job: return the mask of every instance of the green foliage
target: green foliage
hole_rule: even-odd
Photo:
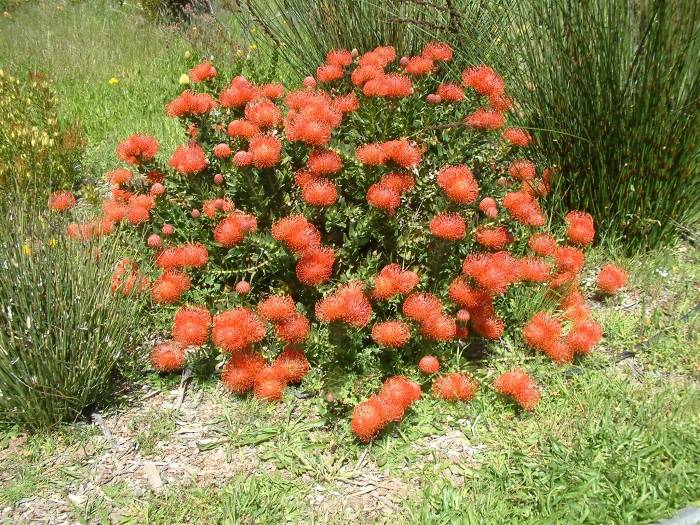
[[[399,54],[418,54],[427,40],[448,41],[455,49],[456,61],[459,67],[469,63],[493,62],[500,47],[500,37],[505,19],[513,0],[501,0],[486,2],[476,2],[468,0],[438,0],[427,2],[423,0],[247,0],[232,11],[241,28],[250,28],[250,38],[264,50],[278,49],[282,59],[289,65],[290,73],[296,79],[313,74],[329,49],[351,49],[368,50],[381,45],[393,45]]]
[[[53,84],[41,73],[32,73],[25,79],[17,78],[0,69],[0,110],[3,115],[3,132],[0,136],[0,188],[6,191],[11,189],[25,192],[35,187],[74,188],[80,180],[80,160],[86,144],[79,127],[62,125],[58,117],[58,102]]]
[[[540,147],[552,162],[558,164],[561,175],[559,187],[563,205],[584,209],[593,214],[603,235],[623,242],[626,249],[652,248],[672,239],[679,228],[687,227],[700,217],[700,173],[698,169],[700,78],[700,4],[695,0],[588,0],[582,1],[539,0],[519,3],[514,9],[514,25],[520,29],[509,32],[513,49],[518,49],[522,62],[521,75],[516,79],[521,88],[517,95],[531,117],[530,124],[540,131]]]
[[[0,285],[0,302],[3,306],[0,318],[0,422],[11,422],[33,429],[53,426],[62,421],[75,420],[86,407],[101,400],[109,393],[115,362],[137,334],[134,329],[141,303],[137,300],[125,300],[114,296],[109,290],[109,277],[116,259],[117,238],[106,242],[84,243],[67,240],[63,234],[65,223],[30,206],[16,196],[2,200],[2,209],[6,222],[0,230],[0,254],[4,275]]]

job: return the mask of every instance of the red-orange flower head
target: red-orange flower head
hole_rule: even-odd
[[[251,138],[249,144],[249,151],[252,155],[252,164],[257,168],[269,168],[277,165],[280,160],[282,145],[281,141],[276,136],[259,134]]]
[[[578,248],[563,246],[556,249],[553,255],[554,255],[555,263],[558,270],[563,273],[568,272],[576,274],[580,272],[583,268],[585,261],[584,253]]]
[[[593,218],[590,214],[579,211],[572,211],[566,214],[565,219],[567,226],[566,234],[568,239],[573,243],[579,245],[588,245],[593,241],[595,234],[595,230]]]
[[[557,248],[557,242],[555,238],[548,234],[540,233],[536,233],[531,235],[528,241],[528,246],[537,254],[543,256],[549,256],[553,255]]]
[[[271,322],[281,322],[292,316],[296,313],[296,307],[294,301],[291,296],[287,296],[273,295],[259,302],[257,308],[258,314],[264,319]]]
[[[245,107],[244,113],[246,120],[261,128],[270,128],[278,126],[282,121],[282,112],[278,106],[266,98],[255,99],[247,103]]]
[[[477,383],[472,379],[461,373],[455,372],[438,378],[434,380],[432,387],[433,394],[439,398],[450,401],[463,401],[468,402],[474,398],[478,389]]]
[[[506,252],[497,252],[493,254],[473,254],[468,256],[463,263],[463,272],[474,279],[480,287],[492,294],[501,294],[505,292],[508,286],[517,280],[518,276],[518,264],[516,260]]]
[[[367,201],[372,207],[384,210],[390,216],[395,214],[396,210],[400,204],[401,196],[399,192],[392,188],[379,182],[371,185],[368,189],[367,196]]]
[[[505,195],[502,201],[503,206],[514,219],[523,224],[535,227],[542,227],[545,223],[545,218],[537,201],[530,195],[522,191],[510,192]]]
[[[415,402],[421,398],[422,394],[420,386],[415,382],[403,376],[394,376],[387,379],[383,384],[378,394],[379,397],[393,401],[401,406],[405,409],[408,408]]]
[[[494,386],[497,391],[502,394],[513,398],[516,403],[526,410],[533,410],[540,400],[541,395],[539,388],[532,378],[522,369],[515,369],[502,374],[494,381]]]
[[[363,327],[369,323],[372,315],[372,310],[371,305],[364,292],[364,287],[362,282],[358,281],[352,281],[341,286],[333,293],[318,301],[315,308],[317,320],[326,323],[342,321],[352,326]]]
[[[254,396],[271,402],[280,400],[284,392],[286,385],[281,376],[280,370],[275,367],[266,366],[256,376],[253,389]]]
[[[599,343],[602,338],[603,334],[601,326],[597,323],[591,320],[580,320],[574,322],[567,336],[566,341],[567,346],[575,353],[585,355],[589,354],[595,346]]]
[[[278,356],[272,365],[280,371],[284,381],[290,383],[300,383],[310,370],[310,365],[303,351],[294,348],[288,345]]]
[[[191,279],[186,274],[176,271],[165,271],[158,279],[154,281],[151,290],[151,295],[153,302],[160,304],[171,304],[177,302],[180,298],[191,286]]]
[[[351,429],[360,441],[366,443],[374,439],[385,425],[385,421],[379,406],[366,402],[359,404],[354,408],[351,419]]]
[[[208,163],[205,153],[199,145],[195,144],[191,144],[177,148],[170,158],[169,165],[177,171],[186,175],[196,174],[204,170]]]
[[[429,317],[421,322],[421,334],[429,340],[438,341],[448,341],[455,338],[457,330],[456,322],[454,318],[449,315],[442,313]]]
[[[63,212],[68,210],[75,206],[77,201],[73,193],[66,191],[59,191],[51,194],[49,201],[49,208],[54,211],[59,212]]]
[[[308,160],[308,168],[313,174],[321,176],[326,176],[335,174],[342,169],[342,160],[339,154],[330,150],[317,149],[312,151]]]
[[[327,179],[319,178],[318,179],[312,180],[302,186],[302,198],[308,205],[319,207],[325,207],[333,205],[337,201],[338,195],[337,189],[334,183]]]
[[[300,343],[306,339],[310,333],[311,327],[309,319],[301,313],[295,312],[292,316],[274,325],[277,337],[283,341],[291,344]]]
[[[597,277],[596,282],[598,289],[604,293],[609,294],[615,294],[627,284],[629,275],[622,267],[612,264],[608,264],[602,267]]]
[[[134,165],[139,165],[153,160],[159,149],[159,145],[155,137],[144,134],[133,134],[124,141],[118,144],[116,148],[117,156],[126,163]]]
[[[552,272],[552,267],[546,260],[536,257],[526,257],[519,260],[519,275],[521,280],[525,281],[542,283],[548,281]]]
[[[466,124],[476,129],[487,131],[488,130],[496,130],[502,128],[505,123],[505,119],[502,112],[496,110],[491,108],[479,108],[466,118]]]
[[[343,49],[334,49],[327,52],[326,57],[326,63],[329,64],[338,66],[343,67],[349,66],[352,62],[352,56],[351,52]]]
[[[265,366],[266,362],[263,356],[248,350],[234,353],[224,367],[221,376],[222,381],[228,389],[237,394],[243,394],[251,390],[258,374]]]
[[[429,375],[434,374],[438,372],[440,368],[440,364],[438,360],[435,356],[430,355],[426,355],[420,359],[418,366],[419,370],[424,374]]]
[[[436,296],[428,292],[414,292],[405,299],[402,308],[404,315],[417,322],[421,323],[437,317],[442,314],[442,305]]]
[[[205,93],[196,93],[189,90],[183,92],[166,106],[166,113],[172,117],[194,117],[203,115],[210,112],[217,107],[216,101],[209,95]]]
[[[316,286],[325,282],[331,277],[335,258],[335,252],[330,248],[318,247],[320,248],[311,248],[304,251],[296,266],[296,275],[300,282],[309,286]]]
[[[272,235],[275,239],[284,243],[287,248],[295,252],[302,253],[310,249],[316,248],[320,248],[320,233],[316,227],[312,224],[302,215],[293,215],[277,220],[272,226]]]
[[[183,345],[175,341],[165,341],[155,346],[151,353],[151,362],[155,370],[168,373],[182,369],[185,364],[185,350]]]
[[[316,71],[316,77],[319,82],[326,83],[330,83],[342,79],[344,75],[344,71],[342,66],[335,64],[331,64],[325,63],[318,67]]]
[[[371,334],[374,341],[379,345],[384,347],[397,348],[403,347],[410,340],[410,327],[404,322],[395,320],[377,323],[373,326]]]
[[[477,67],[467,69],[462,72],[462,81],[465,86],[471,87],[483,96],[493,97],[503,95],[505,87],[505,84],[501,76],[490,67],[486,65],[482,65]]]
[[[258,94],[255,86],[242,76],[236,76],[231,82],[231,86],[221,91],[219,98],[221,105],[226,108],[241,107],[243,106],[255,98]]]
[[[508,171],[510,176],[517,180],[524,181],[528,181],[533,180],[536,176],[536,167],[530,160],[516,160],[510,164]]]
[[[449,44],[442,42],[429,42],[424,47],[422,54],[421,55],[434,61],[440,61],[447,62],[452,60],[453,55],[453,51]]]
[[[265,326],[261,320],[248,308],[240,307],[232,310],[222,312],[215,316],[213,321],[212,336],[212,341],[216,347],[229,352],[235,352],[243,350],[251,345],[260,341],[265,337]]]
[[[438,238],[450,241],[455,241],[463,239],[466,234],[466,224],[460,213],[446,212],[441,212],[430,220],[429,227],[431,233]]]
[[[487,292],[481,289],[475,288],[468,284],[464,276],[459,276],[450,283],[448,290],[448,295],[451,300],[464,308],[471,310],[482,306],[491,304],[492,300],[492,296]]]
[[[463,89],[458,84],[448,83],[443,83],[438,86],[436,93],[440,98],[441,102],[459,102],[465,99],[465,95]]]
[[[442,168],[438,173],[437,178],[437,184],[445,193],[448,198],[454,202],[461,204],[470,204],[476,201],[478,195],[479,189],[478,185],[469,168],[464,165],[456,165]]]
[[[424,56],[415,56],[410,58],[404,68],[405,73],[414,76],[419,76],[426,75],[432,72],[434,66],[434,62],[431,58]]]
[[[538,312],[526,323],[523,329],[523,335],[526,342],[531,346],[540,350],[546,350],[552,347],[560,338],[562,329],[560,321],[545,312]]]
[[[230,213],[234,210],[234,206],[232,202],[225,198],[215,198],[217,199],[206,200],[202,205],[202,211],[206,217],[214,219],[219,212],[226,214]]]
[[[372,297],[380,300],[387,299],[398,294],[409,294],[419,282],[419,277],[415,272],[408,270],[402,270],[398,264],[392,263],[384,267],[374,279],[374,288],[372,293]]]
[[[124,168],[119,168],[106,173],[106,180],[114,185],[121,185],[129,183],[133,177],[133,173],[129,170]]]
[[[257,125],[250,121],[245,119],[235,119],[228,124],[227,133],[230,137],[249,139],[260,133],[260,129]]]
[[[210,62],[204,62],[195,66],[188,71],[188,76],[190,81],[195,83],[209,80],[215,78],[218,72]]]
[[[237,212],[229,215],[219,222],[214,231],[213,236],[215,241],[225,247],[231,247],[241,242],[248,234],[257,230],[257,221],[254,216]]]
[[[481,227],[477,228],[474,233],[474,240],[482,246],[495,250],[501,250],[508,244],[512,243],[514,239],[512,235],[505,227],[501,226],[499,227],[489,228]]]
[[[524,129],[511,127],[504,130],[502,137],[507,141],[514,146],[522,147],[526,147],[531,143],[532,137]]]
[[[181,343],[186,346],[200,346],[206,343],[209,338],[209,330],[211,323],[211,315],[209,311],[203,307],[193,306],[183,306],[175,314],[172,331],[173,339]]]

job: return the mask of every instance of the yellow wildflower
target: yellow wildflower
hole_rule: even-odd
[[[22,248],[22,252],[25,256],[29,256],[31,253],[31,247],[27,244],[23,244]]]
[[[184,85],[186,85],[190,83],[190,79],[188,75],[186,74],[182,74],[179,79],[179,84]]]
[[[54,238],[50,238],[48,242],[49,246],[54,247],[57,245],[57,240]]]
[[[110,85],[114,85],[118,83],[119,83],[119,79],[115,78],[117,77],[111,77],[108,82]]]

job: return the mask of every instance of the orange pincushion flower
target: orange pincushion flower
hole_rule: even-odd
[[[186,243],[180,249],[180,266],[185,267],[198,268],[204,266],[208,261],[208,252],[206,247],[200,243]]]
[[[436,296],[428,292],[414,292],[405,299],[402,308],[404,315],[417,322],[423,322],[436,317],[440,315],[442,311],[442,305]]]
[[[528,241],[528,245],[536,254],[543,256],[548,256],[553,255],[557,248],[557,242],[555,238],[548,234],[536,233],[531,235]]]
[[[443,313],[437,315],[431,316],[421,322],[421,334],[428,339],[436,341],[446,341],[454,339],[456,335],[456,323],[455,319],[448,315]]]
[[[587,355],[599,343],[602,338],[603,334],[601,326],[597,323],[591,320],[582,320],[574,322],[567,336],[566,341],[567,346],[577,354]]]
[[[475,381],[461,373],[454,372],[438,378],[433,382],[432,389],[434,395],[439,398],[450,401],[470,401],[475,397],[478,387]]]
[[[464,165],[456,165],[442,168],[438,173],[437,178],[437,185],[444,191],[448,198],[454,202],[461,204],[469,204],[475,202],[478,195],[479,187],[469,168]]]
[[[465,96],[463,89],[459,85],[450,83],[443,83],[438,86],[436,93],[440,98],[444,102],[458,102],[464,100]]]
[[[520,191],[516,192],[510,192],[505,195],[503,199],[502,204],[511,216],[519,222],[523,224],[536,227],[542,227],[545,223],[545,218],[538,203],[532,196]]]
[[[544,259],[536,257],[526,257],[518,261],[519,265],[519,275],[521,280],[525,281],[542,283],[547,281],[550,278],[552,271],[551,265]]]
[[[534,179],[536,176],[536,170],[535,166],[531,161],[527,160],[517,160],[512,162],[508,169],[509,175],[517,180],[524,181],[528,181]]]
[[[391,141],[384,144],[385,151],[390,152],[390,157],[395,163],[404,168],[412,168],[416,166],[420,163],[422,155],[420,147],[414,143],[407,140],[397,140],[395,141]]]
[[[380,183],[383,187],[389,188],[400,194],[413,189],[415,182],[413,176],[407,173],[392,172],[382,176]]]
[[[338,66],[343,67],[350,65],[352,62],[352,55],[350,51],[337,49],[332,50],[327,52],[326,57],[326,63],[329,64]]]
[[[265,326],[261,320],[250,310],[244,307],[240,307],[232,310],[222,312],[215,316],[213,320],[212,335],[212,341],[216,347],[229,352],[234,352],[242,350],[257,342],[261,341],[265,336]]]
[[[425,45],[422,54],[423,56],[434,61],[445,61],[443,62],[451,61],[453,56],[453,51],[449,44],[442,42],[430,42]]]
[[[373,207],[385,210],[389,215],[393,215],[400,204],[400,193],[391,188],[384,185],[380,182],[370,186],[367,193],[367,202]]]
[[[211,323],[211,313],[205,308],[196,306],[192,307],[183,306],[175,314],[172,331],[173,339],[186,346],[200,346],[206,343],[209,338],[209,330]]]
[[[253,156],[250,152],[244,151],[239,151],[235,153],[233,160],[234,165],[239,168],[246,167],[251,165],[253,160]]]
[[[524,130],[520,128],[508,128],[503,131],[502,137],[511,144],[515,146],[524,147],[528,146],[532,138],[529,133]]]
[[[496,250],[501,250],[508,244],[513,243],[513,236],[505,228],[501,226],[502,227],[488,228],[481,227],[475,230],[474,235],[475,241],[482,246]]]
[[[166,106],[166,113],[172,117],[190,117],[203,115],[211,111],[217,107],[217,103],[210,95],[203,93],[196,93],[188,90],[183,92]]]
[[[366,53],[359,58],[359,65],[375,65],[381,68],[383,68],[396,59],[396,53],[395,48],[388,46],[380,46]]]
[[[257,90],[248,80],[241,76],[238,76],[233,79],[230,86],[221,91],[219,98],[221,105],[226,108],[242,107],[257,96]]]
[[[258,374],[265,366],[266,362],[263,356],[247,350],[233,354],[222,370],[221,378],[225,386],[234,393],[243,394],[249,391],[253,386],[255,379]]]
[[[541,395],[539,388],[531,377],[522,369],[516,369],[502,374],[495,380],[494,385],[495,389],[501,394],[512,397],[516,403],[526,410],[533,410],[540,400]]]
[[[132,180],[133,174],[130,170],[123,168],[119,168],[106,173],[106,180],[112,184],[116,185],[120,185],[127,184]]]
[[[117,145],[116,150],[117,156],[126,163],[134,165],[138,165],[153,160],[159,149],[159,145],[155,137],[141,133],[132,135],[122,142]]]
[[[377,344],[384,347],[397,348],[403,347],[407,343],[410,338],[410,329],[408,325],[401,321],[387,321],[376,323],[373,327],[371,332],[372,338]]]
[[[310,369],[310,365],[303,351],[288,346],[278,356],[272,365],[279,370],[283,380],[289,383],[297,383],[302,381]]]
[[[259,86],[259,90],[261,95],[270,99],[275,100],[280,98],[284,95],[285,89],[283,85],[279,83],[270,83]]]
[[[498,252],[493,254],[474,254],[467,257],[463,264],[463,272],[471,277],[476,281],[478,285],[491,294],[500,294],[505,292],[508,286],[517,280],[519,270],[517,261],[510,256],[507,252]]]
[[[431,219],[429,226],[431,233],[436,237],[450,241],[456,241],[464,238],[466,234],[466,224],[463,218],[458,213],[442,212]]]
[[[364,402],[357,405],[353,411],[351,421],[351,428],[353,432],[359,440],[366,443],[374,439],[384,426],[385,422],[379,406]]]
[[[63,212],[68,210],[75,206],[77,201],[75,197],[72,192],[66,191],[59,191],[51,194],[49,201],[49,206],[51,210],[59,212]]]
[[[378,397],[393,401],[404,408],[408,408],[415,402],[421,398],[422,394],[420,386],[415,382],[403,376],[394,376],[387,379],[383,384],[378,394]]]
[[[204,215],[210,218],[215,218],[219,212],[226,213],[231,213],[234,209],[233,203],[229,200],[225,198],[218,198],[205,201],[202,205],[202,211]]]
[[[435,356],[430,355],[426,355],[420,359],[418,366],[419,370],[423,373],[428,375],[437,373],[440,368],[440,364],[438,360]]]
[[[292,316],[296,313],[296,307],[294,301],[291,296],[285,296],[273,295],[259,302],[257,308],[258,314],[267,321],[276,322],[282,321]]]
[[[419,277],[415,272],[408,270],[402,270],[398,264],[393,263],[385,266],[374,279],[374,289],[371,296],[376,299],[386,299],[398,294],[407,294],[419,283]]]
[[[371,405],[376,406],[379,410],[385,422],[385,423],[394,422],[398,422],[402,420],[405,414],[405,407],[394,399],[378,395],[371,396],[366,402]]]
[[[398,74],[380,74],[364,83],[363,90],[363,95],[371,97],[401,98],[410,96],[413,92],[413,85],[411,79],[406,76]]]
[[[558,320],[545,312],[538,312],[526,323],[523,329],[523,336],[527,343],[533,347],[541,350],[545,350],[551,347],[560,338],[562,329],[561,324]]]
[[[303,253],[296,266],[296,273],[297,277],[301,283],[310,286],[316,286],[325,282],[331,277],[333,267],[335,260],[335,252],[329,248],[310,248]]]
[[[352,281],[341,286],[334,293],[327,296],[317,302],[315,310],[317,319],[325,323],[341,321],[356,327],[363,327],[367,325],[371,319],[372,311],[371,305],[364,292],[364,288],[362,283],[358,281]]]
[[[428,74],[432,71],[434,64],[433,60],[431,58],[423,56],[414,56],[409,59],[408,62],[404,68],[405,73],[414,76],[420,76]]]
[[[256,231],[257,227],[257,222],[254,216],[240,213],[232,213],[219,222],[214,230],[213,237],[215,241],[225,247],[231,247],[239,243],[245,238],[248,233]]]
[[[252,100],[245,105],[244,115],[246,120],[261,128],[269,128],[278,126],[282,121],[282,113],[278,106],[267,99],[264,98]]]
[[[485,338],[493,340],[497,340],[501,338],[505,329],[505,325],[503,320],[493,314],[493,312],[488,309],[477,309],[472,314],[470,321],[474,332]]]
[[[492,219],[496,218],[498,215],[498,210],[496,202],[493,198],[487,197],[482,199],[479,204],[479,208],[482,212],[486,216]]]
[[[257,125],[250,121],[245,119],[237,119],[229,122],[227,129],[227,134],[232,137],[240,137],[249,139],[260,133],[260,129]]]
[[[361,86],[367,82],[373,79],[383,76],[385,74],[381,68],[374,65],[362,65],[353,70],[351,76],[351,80],[355,86]]]
[[[488,98],[490,107],[494,110],[500,112],[506,112],[511,110],[513,106],[513,100],[504,93],[503,94],[490,96]]]
[[[561,272],[570,272],[575,274],[580,272],[583,268],[585,260],[584,254],[580,249],[566,246],[562,247],[558,247],[553,254],[557,269]]]
[[[359,161],[363,164],[373,166],[384,164],[388,159],[385,151],[381,143],[371,143],[360,146],[356,148],[356,155]]]
[[[339,154],[330,150],[313,150],[309,156],[308,163],[309,170],[316,175],[326,176],[334,174],[338,172],[342,169],[342,160]]]
[[[284,382],[279,380],[273,379],[262,380],[256,379],[253,391],[255,397],[269,401],[279,401],[282,397],[286,386]]]
[[[113,199],[109,199],[104,201],[102,205],[103,212],[105,219],[115,223],[121,222],[126,216],[127,210],[127,205],[122,202]]]
[[[450,283],[448,290],[448,295],[451,300],[464,308],[471,309],[477,308],[484,305],[491,304],[492,298],[490,294],[483,290],[473,287],[468,284],[463,276],[459,276]]]
[[[333,64],[323,64],[317,68],[316,73],[316,77],[320,82],[327,83],[342,79],[344,75],[343,67],[339,65]]]
[[[465,119],[466,124],[476,129],[485,130],[496,130],[501,128],[505,123],[505,118],[501,112],[490,108],[479,108]]]
[[[306,339],[309,336],[311,327],[309,319],[300,313],[295,312],[292,316],[280,322],[275,324],[275,330],[278,338],[288,343],[300,343]]]
[[[206,81],[212,79],[217,76],[217,71],[210,62],[204,62],[195,66],[188,71],[188,76],[191,82],[195,82],[194,83]]]
[[[591,243],[595,235],[595,231],[593,217],[587,213],[579,211],[572,211],[566,214],[565,219],[567,226],[566,234],[568,239],[572,242],[579,245],[586,245]]]
[[[198,173],[205,169],[208,163],[205,153],[199,145],[195,144],[178,147],[170,158],[169,165],[177,171],[187,175]]]
[[[336,96],[333,100],[332,104],[335,109],[340,112],[344,114],[353,112],[359,110],[359,101],[354,91],[346,95],[340,96]]]
[[[151,353],[151,362],[155,370],[162,372],[173,372],[182,369],[185,364],[185,350],[182,344],[175,341],[165,341],[155,346]]]
[[[615,294],[628,283],[628,273],[622,268],[613,264],[607,264],[601,268],[596,280],[596,283],[599,290],[607,294]]]
[[[146,222],[150,219],[150,214],[148,209],[139,205],[135,203],[131,203],[127,206],[126,217],[130,223],[135,225],[140,224]]]
[[[282,145],[281,141],[276,137],[269,135],[264,135],[260,134],[251,138],[249,144],[249,151],[252,155],[252,164],[257,168],[269,168],[278,164],[280,160]]]
[[[151,291],[152,300],[156,303],[161,304],[171,304],[176,302],[180,299],[181,295],[189,289],[191,285],[191,279],[185,274],[175,271],[165,271],[159,278],[155,280],[152,286]]]
[[[282,242],[291,250],[295,252],[303,252],[312,248],[318,248],[320,245],[320,232],[303,215],[293,215],[277,220],[272,226],[272,236],[277,240]]]
[[[467,69],[462,72],[462,81],[465,86],[471,87],[482,95],[491,97],[503,95],[505,86],[503,79],[490,67],[486,65],[482,65],[477,67]]]
[[[232,155],[232,151],[229,145],[224,143],[220,143],[213,147],[212,151],[214,156],[219,159],[223,159],[228,158]]]
[[[318,179],[306,183],[302,188],[302,199],[309,205],[320,207],[326,207],[335,204],[338,196],[336,187],[334,183],[326,179]]]

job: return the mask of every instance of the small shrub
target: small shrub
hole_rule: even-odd
[[[17,189],[24,192],[40,188],[70,188],[76,186],[80,179],[80,160],[86,144],[77,126],[63,126],[58,119],[58,102],[50,81],[39,73],[32,73],[25,81],[0,70],[0,109],[3,115],[3,132],[0,136],[0,189]]]
[[[81,243],[71,242],[60,234],[66,223],[44,213],[40,213],[16,197],[11,200],[5,196],[0,204],[5,220],[0,230],[0,263],[4,269],[0,285],[0,422],[12,422],[31,429],[50,427],[60,422],[75,420],[86,407],[101,400],[109,393],[115,363],[130,342],[138,316],[139,300],[127,300],[112,295],[104,283],[109,281],[118,248],[114,239]]]
[[[527,156],[528,132],[505,126],[512,103],[502,78],[488,66],[471,67],[449,83],[441,79],[453,52],[447,44],[429,43],[420,56],[398,58],[393,47],[380,47],[361,55],[335,49],[299,89],[288,92],[279,84],[256,85],[240,75],[223,83],[215,66],[205,62],[191,69],[188,77],[198,91],[185,90],[165,107],[168,114],[182,122],[189,139],[171,154],[168,166],[159,161],[156,137],[136,133],[122,141],[115,151],[125,165],[106,174],[113,190],[97,220],[68,226],[71,237],[88,238],[133,226],[153,253],[147,261],[124,260],[112,278],[112,289],[129,295],[147,289],[155,309],[172,315],[172,342],[154,348],[153,363],[158,370],[174,370],[204,354],[228,356],[221,378],[232,392],[278,401],[287,384],[301,381],[312,366],[325,374],[330,385],[343,373],[351,401],[369,392],[383,378],[404,370],[419,378],[417,363],[425,354],[445,363],[432,388],[443,399],[468,401],[477,394],[477,379],[454,370],[464,350],[521,333],[526,344],[561,364],[591,351],[603,333],[591,318],[578,285],[586,248],[596,236],[592,216],[578,211],[567,214],[562,224],[550,230],[543,206],[551,183],[548,170],[539,170]],[[362,439],[369,440],[390,421],[398,421],[410,402],[382,395],[357,413]],[[384,383],[407,389],[420,385],[400,376]],[[512,308],[525,301],[528,308]]]

